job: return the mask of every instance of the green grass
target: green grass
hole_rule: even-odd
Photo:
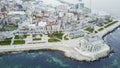
[[[82,36],[77,36],[70,39],[78,39],[76,38],[84,37],[84,35]]]
[[[30,35],[24,35],[23,38],[28,38],[26,37]]]
[[[60,42],[60,40],[56,39],[48,39],[48,42]]]
[[[103,27],[106,28],[118,22],[119,21],[115,21],[111,23],[106,25],[106,26]]]
[[[93,33],[94,29],[89,27],[85,29],[87,31],[91,33]]]
[[[41,37],[44,35],[40,34]]]
[[[104,28],[100,28],[100,29],[97,30],[100,31],[104,30]]]
[[[10,45],[11,41],[12,38],[8,38],[3,41],[0,41],[0,45]]]
[[[105,27],[106,28],[118,22],[119,21],[114,21],[111,23],[105,23],[108,25],[104,26],[104,28],[101,28],[97,30],[100,31],[104,30]]]
[[[61,31],[60,33],[56,32],[51,35],[55,38],[62,39],[63,33]],[[48,37],[52,38],[49,33],[48,36]]]
[[[23,39],[28,38],[26,37],[30,35],[23,35],[22,39],[23,37]],[[19,35],[17,35],[16,34],[15,39],[19,39]]]
[[[13,25],[11,26],[4,26],[3,30],[4,29],[6,31],[11,31],[17,29],[18,26]]]
[[[69,37],[68,39],[66,35],[64,38],[64,40],[69,40]]]
[[[35,37],[37,35],[33,34],[32,37]]]
[[[44,36],[41,34],[33,34],[32,37],[37,37],[35,36],[40,35],[40,37]]]
[[[19,35],[17,35],[16,34],[15,39],[19,39]]]
[[[25,44],[25,40],[14,40],[14,44],[13,42],[14,45],[21,44]]]
[[[36,38],[34,39],[32,40],[34,41],[41,40],[41,38]]]

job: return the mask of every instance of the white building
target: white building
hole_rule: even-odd
[[[101,50],[102,48],[103,46],[104,48],[105,43],[104,42],[101,38],[96,35],[89,35],[84,38],[85,39],[80,40],[80,50],[86,52],[96,52]]]
[[[7,14],[10,15],[25,15],[25,12],[23,11],[11,11]]]

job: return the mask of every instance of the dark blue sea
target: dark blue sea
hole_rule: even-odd
[[[90,62],[80,62],[73,59],[67,58],[64,56],[62,52],[56,51],[33,51],[29,52],[17,53],[12,53],[8,54],[0,55],[0,68],[120,68],[120,29],[116,29],[116,30],[112,32],[106,36],[105,37],[104,39],[108,45],[110,45],[114,51],[115,52],[109,55],[111,56],[98,60],[100,61]]]

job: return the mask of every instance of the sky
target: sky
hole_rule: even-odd
[[[96,10],[101,11],[105,11],[115,16],[119,16],[120,18],[120,0],[86,0],[82,0],[85,4],[85,6],[90,8],[90,1],[91,1],[92,5],[92,9],[93,11]],[[73,2],[77,2],[80,0],[64,0],[67,1]]]
[[[120,17],[120,0],[91,0],[92,2],[92,9],[95,10],[105,11],[113,15],[118,16]],[[90,0],[84,0],[85,6],[89,7],[90,3]]]
[[[120,0],[82,0],[85,4],[86,7],[90,7],[90,1],[92,1],[92,10],[105,11],[113,15],[116,15],[120,17]],[[47,3],[48,3],[56,5],[60,5],[61,3],[57,0],[42,0],[45,1]],[[61,0],[63,1],[71,3],[77,3],[80,1],[78,0]]]

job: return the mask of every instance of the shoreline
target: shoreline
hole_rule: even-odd
[[[77,39],[74,39],[62,42],[48,43],[31,44],[18,45],[14,45],[10,46],[11,45],[7,46],[0,46],[0,54],[15,52],[21,52],[35,50],[33,51],[38,50],[54,50],[63,52],[66,57],[74,59],[78,61],[86,61],[88,62],[95,61],[108,56],[108,55],[111,51],[111,47],[107,45],[105,47],[102,51],[101,49],[101,52],[91,53],[86,53],[88,54],[80,52],[78,48],[77,48],[79,45],[78,46],[80,38]],[[116,23],[102,31],[97,34],[101,37],[102,37],[114,30],[114,29],[119,27],[120,26],[120,22],[118,22]],[[102,53],[103,55],[100,54]],[[73,42],[75,43],[72,43]]]
[[[28,45],[23,45],[21,48],[21,45],[16,45],[18,46],[14,45],[9,47],[7,46],[2,47],[2,49],[0,46],[0,53],[2,54],[9,53],[7,54],[17,52],[19,53],[20,52],[32,51],[31,50],[35,51],[38,50],[36,51],[45,50],[60,51],[64,53],[64,56],[69,58],[74,59],[78,61],[87,61],[88,62],[98,60],[100,59],[97,57],[95,58],[93,54],[93,56],[94,58],[87,56],[84,55],[77,51],[76,47],[78,46],[74,46],[74,47],[70,45],[71,46],[63,45],[57,45],[62,43],[56,43],[58,44],[54,43],[50,44],[52,43],[48,44],[50,45],[46,44],[40,45],[41,44],[31,45],[32,44]],[[105,58],[109,52],[106,51],[106,55],[105,53],[104,55]],[[101,53],[102,52],[98,53],[101,54]],[[104,56],[101,57],[102,59],[103,57]],[[104,49],[103,52],[105,51]]]
[[[112,25],[107,28],[106,28],[98,33],[96,34],[99,36],[103,39],[106,35],[110,33],[116,29],[120,26],[120,21],[118,21],[118,22]]]

